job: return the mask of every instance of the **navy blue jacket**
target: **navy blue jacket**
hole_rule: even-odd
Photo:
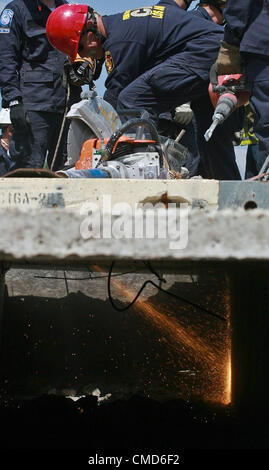
[[[0,17],[0,84],[3,102],[3,106],[8,106],[9,102],[17,98],[22,98],[26,109],[37,111],[61,112],[65,109],[66,91],[62,84],[62,75],[65,56],[50,45],[46,35],[46,23],[51,10],[37,0],[14,0],[6,6]],[[67,2],[64,0],[56,0],[57,6]]]
[[[135,9],[112,15],[102,17],[107,36],[103,46],[106,58],[105,63],[109,75],[105,83],[107,90],[105,97],[112,95],[117,98],[121,90],[143,73],[176,54],[182,59],[182,64],[194,70],[199,76],[199,70],[208,71],[216,59],[220,43],[223,36],[222,28],[212,22],[197,18],[183,10],[172,0],[166,0],[154,6]]]
[[[195,9],[190,11],[189,13],[196,15],[207,20],[212,20],[211,16],[209,14],[206,9],[201,6],[199,6]]]
[[[240,45],[240,51],[245,52],[265,55],[269,56],[269,17],[268,8],[269,0],[227,0],[224,15],[227,23],[224,36],[225,41],[231,44]]]

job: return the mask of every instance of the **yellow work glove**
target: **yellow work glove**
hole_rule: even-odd
[[[229,44],[224,41],[221,41],[221,45],[216,63],[215,62],[215,67],[217,75],[225,75],[230,74],[243,73],[243,64],[241,55],[238,47],[234,45]]]
[[[69,83],[72,85],[81,86],[87,84],[91,85],[93,81],[93,77],[96,69],[96,60],[89,57],[83,58],[82,59],[78,54],[77,57],[72,65],[68,66],[67,74]]]

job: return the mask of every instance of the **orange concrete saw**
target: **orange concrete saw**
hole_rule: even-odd
[[[181,177],[182,169],[189,156],[188,150],[178,142],[159,135],[154,125],[149,119],[146,111],[130,110],[122,112],[119,116],[110,104],[97,95],[95,91],[82,93],[82,100],[72,106],[67,116],[71,121],[67,144],[68,157],[67,162],[67,169],[57,172],[71,178],[120,178],[153,179]],[[121,118],[124,114],[125,120],[122,124]],[[183,176],[186,177],[186,170]]]

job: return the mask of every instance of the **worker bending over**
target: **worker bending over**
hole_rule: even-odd
[[[151,120],[157,123],[158,117],[162,112],[171,111],[177,106],[190,101],[193,105],[200,97],[208,97],[204,111],[204,120],[198,119],[199,136],[203,136],[214,112],[208,96],[209,73],[211,66],[215,61],[223,33],[222,28],[214,23],[191,15],[183,10],[172,0],[167,0],[154,6],[127,10],[125,12],[107,16],[101,16],[86,5],[64,5],[52,12],[47,23],[47,36],[52,45],[70,57],[73,62],[78,51],[81,56],[91,56],[97,59],[104,58],[108,75],[104,97],[118,111],[134,108],[145,109],[149,112]],[[211,158],[227,161],[226,152],[234,151],[222,139],[222,133],[217,129],[207,147],[211,153]],[[208,177],[220,178],[218,174],[213,174],[208,166]],[[204,148],[200,153],[204,159]],[[198,109],[193,106],[194,113]]]

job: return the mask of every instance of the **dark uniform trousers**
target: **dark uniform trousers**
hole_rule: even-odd
[[[176,139],[179,135],[182,130],[186,131],[180,140],[180,143],[188,149],[188,156],[187,160],[184,165],[189,171],[190,177],[192,177],[198,174],[198,170],[200,159],[197,144],[197,128],[195,119],[193,116],[191,122],[187,125],[183,126],[175,122],[172,113],[164,113],[160,116],[159,116],[157,129],[159,134],[168,138]]]
[[[30,122],[29,132],[24,134],[15,129],[12,141],[10,147],[10,153],[12,158],[15,162],[15,168],[42,168],[45,162],[45,160],[50,168],[54,155],[55,149],[57,145],[63,120],[63,113],[57,113],[37,111],[28,111]],[[56,170],[60,168],[64,165],[66,154],[66,128],[60,140],[60,144],[53,169]]]
[[[224,14],[226,21],[224,36],[225,41],[239,47],[244,60],[247,77],[251,86],[251,93],[250,104],[255,114],[254,131],[259,139],[259,152],[255,155],[256,165],[256,175],[262,166],[266,157],[269,153],[269,32],[269,0],[263,0],[227,0]]]
[[[214,112],[210,103],[205,96],[192,104],[199,126],[197,130],[197,134],[199,141],[199,147],[201,154],[201,160],[198,169],[198,173],[205,177],[229,180],[237,180],[241,178],[236,161],[233,143],[234,132],[242,129],[244,115],[240,110],[236,110],[233,115],[226,120],[223,124],[214,131],[215,133],[207,143],[203,137],[205,128],[207,129],[211,123],[208,119],[208,113],[204,113],[203,110],[211,108],[211,112]],[[189,13],[196,15],[209,21],[213,21],[207,10],[203,6],[199,6],[194,10]],[[216,158],[216,155],[221,155],[221,158]]]
[[[261,168],[267,155],[269,155],[269,56],[256,55],[252,54],[245,54],[246,73],[251,84],[251,93],[250,104],[255,114],[254,123],[254,127],[255,133],[259,140],[259,151],[256,155],[255,158],[257,174]],[[268,18],[268,28],[269,26],[269,16]]]

